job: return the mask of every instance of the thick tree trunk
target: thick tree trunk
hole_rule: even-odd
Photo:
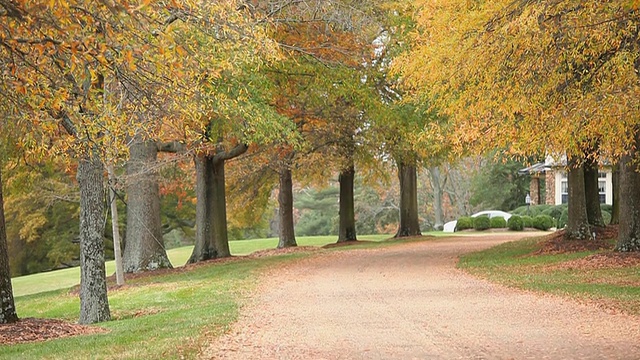
[[[583,167],[578,165],[576,160],[569,161],[568,180],[568,218],[565,236],[570,239],[587,240],[592,240],[592,237],[587,216],[585,190],[584,171]]]
[[[107,292],[105,269],[105,259],[103,237],[104,231],[105,195],[103,179],[104,168],[100,160],[95,156],[88,159],[81,159],[78,168],[77,176],[80,192],[80,268],[81,272],[80,293],[80,314],[79,323],[87,324],[110,320],[110,313]]]
[[[620,223],[620,171],[621,165],[617,164],[613,166],[612,177],[612,211],[610,225],[616,225]]]
[[[443,187],[445,187],[441,185],[441,176],[440,171],[438,167],[433,167],[428,169],[429,171],[433,193],[434,198],[433,202],[434,214],[435,218],[434,225],[434,230],[439,231],[443,229],[444,221],[444,214],[442,205],[443,191]]]
[[[248,148],[247,144],[239,144],[230,150],[218,149],[217,153],[213,156],[200,155],[195,157],[197,182],[196,187],[197,204],[196,209],[196,243],[188,264],[211,259],[231,256],[229,248],[226,214],[225,181],[224,169],[226,161],[239,156],[246,152]]]
[[[0,173],[0,323],[4,324],[18,322],[18,317],[15,308],[11,279],[6,232],[6,227],[4,213],[4,203],[2,189],[2,179]]]
[[[212,219],[213,239],[213,243],[218,258],[227,257],[231,256],[228,239],[226,212],[225,183],[225,160],[213,160],[211,164],[211,169],[212,173],[211,180],[213,217]]]
[[[620,201],[620,219],[618,241],[616,247],[616,251],[627,252],[636,251],[640,251],[640,174],[638,167],[637,160],[640,153],[637,149],[630,154],[623,156],[620,163]],[[640,134],[636,134],[636,147],[640,142]]]
[[[398,173],[400,184],[400,222],[398,230],[395,237],[400,237],[417,236],[421,235],[418,216],[417,193],[417,174],[415,164],[409,164],[402,162],[398,162]]]
[[[165,250],[162,232],[159,189],[156,172],[154,169],[157,158],[157,147],[154,141],[134,141],[130,148],[130,159],[127,164],[127,227],[123,262],[125,272],[130,273],[153,270],[172,267]]]
[[[279,206],[280,228],[278,248],[292,247],[297,246],[294,230],[293,213],[293,190],[291,169],[287,168],[282,169],[279,175],[279,193],[278,198]]]
[[[583,165],[584,171],[585,193],[586,208],[588,223],[593,226],[603,227],[606,226],[603,219],[600,204],[598,181],[598,162],[590,158],[585,158]]]
[[[213,182],[211,178],[213,177],[212,164],[212,160],[208,157],[199,155],[195,157],[196,177],[196,224],[195,245],[191,256],[187,263],[193,263],[216,258],[217,254],[214,246],[213,235],[213,203],[212,199],[213,195]]]
[[[340,192],[339,205],[339,235],[338,242],[355,241],[357,240],[356,233],[354,204],[354,183],[355,173],[354,166],[352,165],[345,169],[342,170],[339,175]]]

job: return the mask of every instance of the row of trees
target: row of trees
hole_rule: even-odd
[[[2,129],[8,140],[3,153],[8,162],[35,161],[55,155],[76,169],[80,206],[79,220],[81,324],[110,319],[104,270],[105,169],[126,160],[127,228],[124,269],[131,272],[170,266],[161,243],[156,160],[159,152],[170,152],[194,158],[196,171],[196,243],[190,262],[230,256],[227,237],[225,163],[242,155],[253,158],[237,186],[245,187],[256,205],[277,182],[279,187],[280,247],[295,246],[291,214],[293,170],[307,180],[338,170],[341,184],[341,241],[356,240],[353,199],[354,167],[356,163],[374,173],[381,157],[370,151],[386,141],[384,154],[410,164],[400,173],[415,196],[415,156],[403,140],[398,126],[386,124],[387,119],[407,120],[389,110],[395,93],[381,70],[386,64],[380,51],[371,52],[370,45],[380,34],[386,10],[375,3],[312,1],[271,1],[176,2],[61,1],[19,3],[0,1],[2,77]],[[400,236],[419,233],[417,218],[410,212],[411,220],[401,225]],[[2,313],[7,321],[15,320],[12,298],[2,296]],[[8,267],[3,269],[3,294],[11,294]],[[393,134],[393,139],[385,141],[386,134]]]
[[[637,117],[634,111],[637,99],[637,4],[628,0],[588,4],[572,0],[544,3],[523,1],[459,2],[444,0],[395,3],[390,1],[283,1],[162,2],[101,0],[92,2],[63,0],[18,3],[0,0],[0,21],[4,34],[0,40],[2,133],[16,144],[3,152],[10,161],[56,156],[76,165],[80,199],[81,324],[110,319],[104,270],[104,169],[126,161],[127,227],[124,269],[133,272],[170,266],[161,241],[157,156],[164,152],[194,159],[196,179],[195,247],[189,262],[230,256],[227,231],[227,182],[244,201],[247,218],[261,213],[273,188],[278,188],[280,247],[296,246],[293,225],[293,175],[302,183],[320,182],[332,173],[339,173],[339,241],[356,240],[354,194],[355,168],[369,176],[380,175],[383,163],[397,163],[400,188],[399,236],[420,235],[416,195],[418,166],[428,166],[435,195],[441,197],[444,185],[438,165],[453,158],[498,149],[511,157],[568,153],[570,190],[569,235],[585,239],[591,238],[590,224],[603,225],[585,197],[597,158],[622,159],[621,190],[631,202],[620,201],[628,220],[621,219],[619,250],[638,250],[634,191],[638,175],[634,168]],[[7,269],[1,268],[2,318],[15,320]],[[235,161],[230,180],[225,170],[229,160]]]
[[[405,85],[411,88],[413,99],[422,104],[427,99],[454,124],[455,149],[459,152],[482,152],[497,148],[512,156],[550,155],[567,161],[569,189],[569,218],[566,231],[567,237],[588,240],[592,238],[591,226],[604,226],[596,197],[584,195],[597,193],[597,162],[608,162],[620,166],[620,228],[617,249],[621,251],[639,251],[640,247],[638,200],[639,174],[637,165],[638,127],[638,96],[640,89],[640,44],[637,39],[640,26],[639,2],[623,0],[590,2],[571,0],[533,2],[529,1],[460,2],[445,0],[432,1],[416,1],[407,5],[415,14],[416,30],[412,35],[412,49],[394,63],[396,71],[402,74]]]

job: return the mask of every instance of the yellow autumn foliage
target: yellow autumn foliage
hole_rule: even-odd
[[[614,158],[625,151],[639,123],[640,77],[640,45],[637,40],[640,17],[637,1],[621,0],[593,1],[565,0],[543,1],[517,1],[505,0],[487,1],[417,0],[413,15],[418,28],[412,33],[412,49],[394,62],[394,70],[402,75],[403,85],[413,89],[416,101],[430,99],[434,105],[454,121],[455,132],[452,137],[458,150],[484,151],[497,148],[507,149],[514,154],[543,154],[547,152],[562,152],[579,153],[597,141],[602,152]]]

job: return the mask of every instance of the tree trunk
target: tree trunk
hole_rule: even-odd
[[[2,179],[0,174],[0,323],[4,324],[18,322],[18,317],[15,308],[10,271],[7,240],[6,233],[6,229],[4,213],[4,203],[2,191]],[[0,172],[1,174],[1,163],[0,165]]]
[[[196,189],[197,204],[196,209],[196,243],[188,264],[211,259],[231,256],[229,248],[226,214],[225,181],[224,167],[226,161],[237,157],[248,151],[248,146],[244,144],[239,144],[229,150],[219,148],[214,156],[199,155],[195,157],[197,182]]]
[[[339,205],[339,235],[338,242],[355,241],[357,240],[355,222],[354,197],[354,183],[355,173],[354,166],[352,165],[345,169],[342,170],[339,175],[340,192]]]
[[[213,216],[212,220],[213,238],[213,244],[216,251],[217,258],[227,257],[231,256],[228,239],[226,212],[225,183],[225,161],[214,159],[211,164],[212,177],[211,175],[212,202]]]
[[[123,259],[125,272],[129,273],[153,270],[172,267],[165,250],[163,241],[160,208],[160,197],[156,171],[154,169],[157,158],[157,148],[155,143],[151,141],[134,141],[130,148],[130,159],[127,164],[127,179],[126,183],[127,201],[127,229]]]
[[[417,236],[421,235],[418,216],[417,193],[417,176],[415,164],[409,164],[400,161],[398,164],[398,173],[400,184],[400,222],[398,230],[395,237],[400,237]]]
[[[108,165],[107,170],[109,182],[109,199],[111,214],[114,252],[114,256],[116,279],[117,286],[125,285],[123,260],[121,251],[120,230],[118,220],[118,213],[116,199],[116,190],[114,189],[116,178],[114,170],[112,165]]]
[[[612,211],[610,225],[616,225],[620,223],[620,172],[621,164],[617,164],[613,166],[612,171]]]
[[[604,227],[606,226],[603,219],[600,204],[598,181],[598,165],[596,161],[586,156],[583,165],[584,171],[585,193],[586,208],[588,223],[593,226]]]
[[[438,167],[430,167],[429,170],[433,192],[434,199],[433,202],[435,221],[434,222],[434,230],[439,231],[443,229],[444,221],[444,217],[442,204],[443,192],[443,187],[441,184],[441,176],[440,171]]]
[[[213,203],[212,199],[213,195],[213,182],[211,178],[213,177],[212,165],[212,161],[209,157],[202,155],[195,156],[196,178],[196,224],[195,245],[191,256],[187,263],[193,263],[216,258],[216,252],[213,239]]]
[[[293,190],[291,169],[287,168],[282,169],[279,175],[279,193],[278,198],[279,206],[280,230],[278,248],[292,247],[297,246],[294,230],[293,213]]]
[[[630,154],[623,156],[620,163],[620,201],[620,219],[618,240],[615,250],[623,252],[640,251],[640,172],[638,172],[638,166],[637,161],[640,151],[635,150]],[[640,142],[640,134],[636,134],[636,149]]]
[[[578,165],[576,159],[569,160],[568,179],[568,218],[565,236],[570,239],[587,240],[592,240],[592,237],[587,216],[585,192],[584,168]]]
[[[80,266],[81,272],[80,295],[80,324],[87,324],[110,320],[110,313],[107,292],[105,269],[105,259],[103,238],[104,230],[104,215],[105,211],[103,174],[104,170],[101,162],[94,154],[89,158],[81,159],[77,171],[77,178],[80,190]]]

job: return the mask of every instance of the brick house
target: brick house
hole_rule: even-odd
[[[548,156],[544,162],[538,163],[526,168],[519,170],[519,174],[531,176],[530,189],[531,205],[543,204],[554,205],[566,204],[568,201],[568,188],[567,173],[563,163],[556,163],[552,157]],[[599,175],[599,194],[601,203],[611,205],[613,201],[612,170],[610,166],[600,166]]]

